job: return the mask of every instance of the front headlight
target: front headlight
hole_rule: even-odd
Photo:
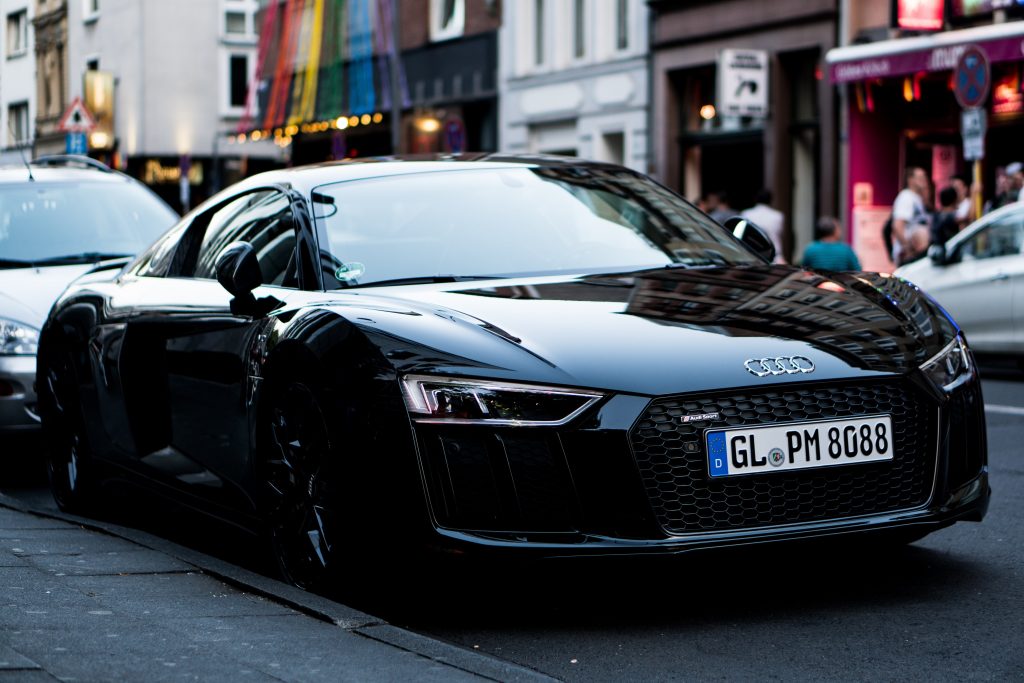
[[[0,318],[0,355],[35,355],[38,349],[39,333],[36,329],[21,323]]]
[[[962,337],[958,335],[955,339],[932,358],[921,366],[921,370],[933,383],[937,387],[946,392],[951,392],[970,378],[972,373],[971,358],[968,348]]]
[[[403,381],[406,405],[416,421],[428,423],[512,425],[517,426],[555,426],[567,423],[601,398],[602,394],[580,390],[493,381],[424,376],[406,376]]]

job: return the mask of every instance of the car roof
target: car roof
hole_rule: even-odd
[[[947,248],[951,249],[968,239],[986,226],[1001,219],[1006,216],[1024,212],[1024,202],[1019,201],[1011,203],[987,213],[966,227],[947,241]]]
[[[325,162],[303,166],[266,172],[249,177],[233,187],[236,191],[271,184],[285,184],[307,192],[318,186],[332,183],[400,175],[474,169],[557,167],[582,169],[627,170],[617,165],[561,156],[514,154],[474,154],[438,155],[405,155],[365,158]]]
[[[134,182],[131,178],[119,172],[113,172],[84,167],[60,167],[31,165],[31,172],[34,182],[96,182],[115,183]],[[23,165],[0,166],[0,184],[21,183],[30,182],[27,168]]]

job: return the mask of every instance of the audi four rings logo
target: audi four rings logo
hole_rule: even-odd
[[[748,371],[758,377],[765,377],[771,375],[809,373],[814,371],[815,365],[810,359],[802,356],[790,356],[788,357],[772,357],[746,360],[744,366]]]

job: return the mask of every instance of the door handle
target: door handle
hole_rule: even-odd
[[[1004,281],[1009,279],[1009,275],[1005,273],[999,273],[991,278],[990,281],[993,282]]]

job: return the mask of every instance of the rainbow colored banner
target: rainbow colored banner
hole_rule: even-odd
[[[390,66],[392,60],[398,60],[399,86],[403,106],[409,106],[409,95],[396,40],[391,29],[396,0],[271,0],[263,10],[255,75],[251,84],[245,112],[238,126],[238,134],[260,129],[264,131],[350,116],[359,116],[390,108],[392,88]]]

